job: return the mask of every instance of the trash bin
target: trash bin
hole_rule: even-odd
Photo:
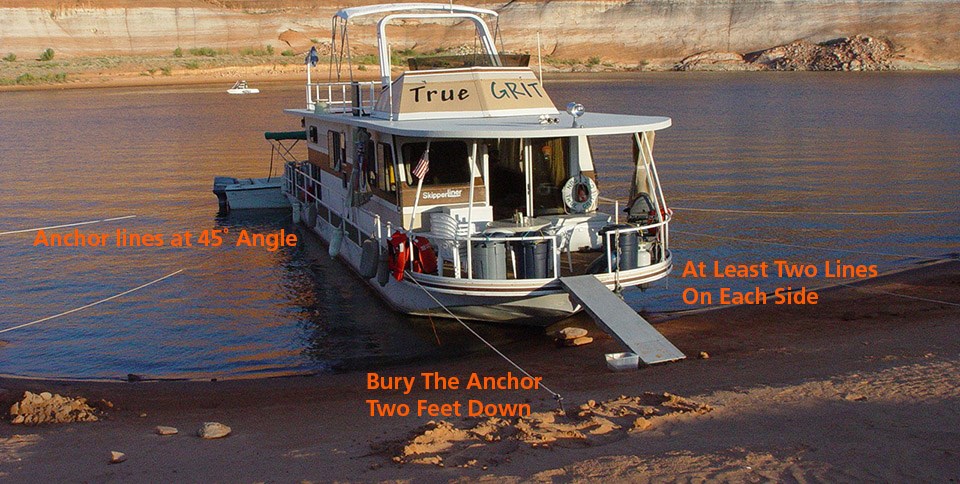
[[[622,233],[609,237],[609,243],[614,244],[610,249],[614,262],[611,266],[615,269],[619,266],[619,270],[625,270],[636,269],[638,266],[638,231]],[[607,248],[608,238],[606,234],[620,229],[629,229],[635,227],[627,224],[617,224],[603,227],[600,232],[604,246],[604,254],[606,254]],[[618,254],[618,244],[619,246],[619,257]]]
[[[472,257],[473,277],[477,279],[506,279],[506,265],[505,261],[506,253],[506,245],[505,241],[494,238],[490,238],[480,241],[474,241],[472,244]]]
[[[550,244],[547,240],[541,239],[520,241],[516,249],[518,266],[517,269],[518,274],[516,278],[525,279],[548,278],[548,273]],[[529,232],[521,235],[526,236],[537,236],[542,235],[538,232]]]

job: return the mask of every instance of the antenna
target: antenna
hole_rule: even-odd
[[[539,30],[537,32],[537,60],[538,64],[539,76],[541,86],[545,85],[544,84],[543,77],[542,63],[541,52],[541,34]]]

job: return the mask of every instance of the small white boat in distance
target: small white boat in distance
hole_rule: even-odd
[[[233,87],[227,90],[227,93],[232,94],[256,94],[260,92],[259,89],[253,88],[248,87],[246,80],[238,80],[233,86]]]
[[[270,176],[261,178],[239,178],[224,176],[215,176],[213,192],[218,198],[220,214],[228,214],[231,210],[246,209],[266,209],[287,208],[291,206],[289,199],[284,194],[284,180],[282,176],[273,176],[274,157],[278,156],[285,163],[298,161],[292,151],[299,141],[306,139],[306,132],[301,130],[286,132],[265,132],[264,136],[271,144]]]

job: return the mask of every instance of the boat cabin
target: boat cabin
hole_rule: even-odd
[[[366,278],[383,271],[368,256],[388,254],[392,278],[378,278],[388,300],[407,312],[430,314],[430,301],[422,302],[397,287],[405,277],[438,295],[446,295],[462,307],[537,304],[528,298],[558,293],[560,276],[591,273],[611,288],[633,287],[664,277],[671,269],[668,235],[669,218],[652,155],[654,131],[671,126],[669,117],[591,113],[573,101],[560,111],[531,69],[523,65],[530,56],[501,54],[483,17],[496,19],[496,11],[445,4],[400,4],[346,8],[335,14],[333,44],[342,48],[331,56],[332,65],[349,67],[350,50],[347,23],[379,14],[376,24],[380,65],[379,82],[337,78],[317,83],[311,81],[309,60],[305,107],[286,111],[301,118],[307,137],[308,160],[287,165],[285,191],[294,204],[295,216],[331,244],[331,252],[344,256]],[[409,59],[410,69],[395,76],[386,26],[392,22],[415,19],[420,22],[459,22],[475,26],[477,53]],[[593,137],[630,134],[634,143],[633,176],[630,199],[619,201],[601,196],[590,146]],[[424,257],[431,251],[439,257],[433,265]],[[396,251],[411,251],[399,264]]]

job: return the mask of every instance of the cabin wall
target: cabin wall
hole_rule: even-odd
[[[337,214],[347,214],[351,209],[348,199],[350,182],[353,171],[357,167],[356,134],[356,127],[309,117],[304,120],[308,136],[308,162],[313,165],[320,176],[322,187],[320,192],[321,202]],[[401,219],[397,196],[402,194],[392,194],[370,185],[371,198],[361,206],[364,210],[380,217],[381,223],[385,228],[388,223],[399,227]],[[371,132],[371,140],[373,144],[372,156],[377,157],[377,143],[386,143],[385,149],[392,152],[392,136]],[[342,151],[340,155],[343,158],[338,170],[335,164],[339,147],[330,148],[331,132],[338,133],[341,140]],[[361,220],[360,215],[353,215],[360,230],[371,235],[375,230],[370,221]],[[324,215],[322,208],[319,215]]]

